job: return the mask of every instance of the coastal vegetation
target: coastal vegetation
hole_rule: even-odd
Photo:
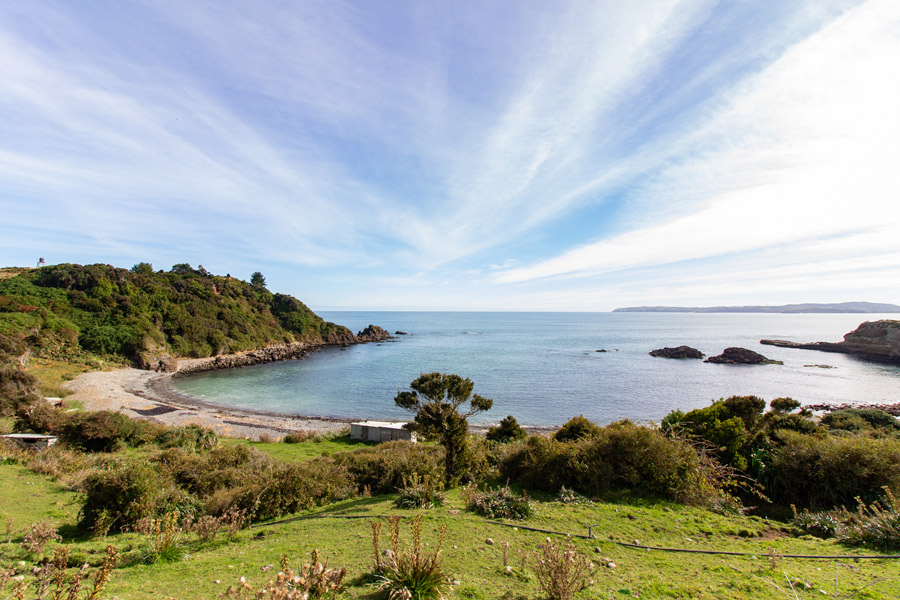
[[[894,598],[900,593],[895,564],[888,558],[862,562],[853,557],[900,551],[900,420],[876,409],[844,409],[817,418],[791,398],[728,397],[689,412],[672,411],[659,426],[624,420],[602,426],[579,414],[551,433],[529,435],[510,414],[483,436],[469,433],[468,416],[491,409],[492,401],[474,393],[474,382],[457,374],[423,373],[392,400],[409,411],[424,443],[351,441],[344,435],[288,434],[280,441],[227,440],[200,426],[171,427],[109,411],[90,412],[66,401],[53,406],[42,398],[81,369],[140,363],[148,355],[205,356],[272,343],[341,341],[350,332],[320,319],[296,299],[267,291],[262,275],[250,284],[180,264],[163,273],[142,262],[130,270],[72,265],[18,271],[0,282],[0,427],[5,432],[53,434],[60,443],[41,453],[0,442],[0,523],[6,523],[6,543],[0,539],[0,589],[12,597],[32,597],[219,598],[461,597],[466,598],[784,598],[786,590],[835,597]],[[42,360],[51,367],[26,370]]]
[[[187,264],[174,265],[169,271],[156,271],[147,263],[139,263],[129,270],[100,264],[88,265],[61,264],[38,269],[18,270],[14,276],[0,280],[0,335],[4,336],[4,345],[24,345],[35,357],[91,362],[97,365],[102,361],[150,367],[154,358],[162,356],[187,357],[205,357],[259,348],[273,343],[296,342],[323,343],[353,336],[346,328],[324,321],[293,296],[268,292],[261,273],[254,273],[253,282],[248,283],[232,277],[213,275],[202,267],[194,268]]]

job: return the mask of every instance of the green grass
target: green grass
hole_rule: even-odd
[[[325,436],[300,443],[291,444],[280,442],[255,442],[239,439],[221,438],[220,442],[225,445],[244,444],[261,451],[273,457],[286,462],[302,462],[319,456],[332,454],[337,452],[350,451],[357,448],[376,445],[374,442],[366,442],[350,439],[349,434],[331,438]]]
[[[63,384],[88,371],[97,370],[97,366],[83,363],[40,358],[31,358],[24,370],[37,378],[40,391],[44,397],[58,397],[63,398],[72,393]]]
[[[44,476],[35,473],[21,465],[13,464],[0,465],[0,534],[5,534],[7,519],[12,518],[13,530],[20,531],[37,521],[50,521],[57,526],[74,523],[79,507],[76,494]]]
[[[215,542],[203,545],[192,535],[184,534],[182,547],[189,557],[172,563],[141,564],[148,543],[143,536],[130,532],[92,541],[73,536],[65,539],[78,559],[98,562],[106,544],[114,544],[123,555],[123,565],[115,570],[105,597],[123,600],[143,598],[214,599],[243,575],[255,586],[262,586],[276,570],[282,553],[305,562],[314,548],[333,566],[347,566],[348,598],[369,598],[372,560],[370,520],[386,515],[424,515],[424,541],[435,545],[442,523],[448,530],[443,553],[445,570],[461,583],[455,587],[454,598],[535,598],[538,594],[535,578],[521,568],[521,556],[535,549],[547,534],[524,530],[523,526],[579,534],[587,533],[587,525],[594,525],[596,540],[573,539],[576,546],[596,562],[605,557],[616,563],[615,568],[597,565],[592,586],[582,594],[582,598],[627,598],[768,599],[789,598],[771,583],[786,588],[784,573],[794,581],[806,581],[813,587],[799,597],[826,597],[818,590],[833,591],[836,564],[840,563],[839,591],[844,595],[884,576],[893,578],[865,589],[857,598],[883,599],[900,597],[896,561],[770,559],[770,548],[777,554],[868,554],[872,551],[845,548],[836,543],[793,534],[793,530],[781,524],[754,517],[724,516],[671,503],[623,500],[571,506],[549,501],[536,502],[534,515],[514,528],[495,525],[465,510],[458,490],[451,490],[445,507],[424,511],[397,509],[391,496],[362,498],[336,503],[302,515],[308,518],[265,524],[241,532],[233,542],[222,533]],[[57,484],[18,465],[0,466],[0,498],[4,516],[12,516],[20,530],[35,520],[49,519],[69,533],[77,515],[76,495]],[[755,558],[672,553],[631,549],[612,543],[636,541],[644,545],[754,553]],[[19,546],[0,543],[0,565],[25,559]],[[508,554],[513,574],[507,574],[503,564],[503,543],[510,543]],[[43,555],[50,556],[56,543],[51,541]],[[293,458],[300,460],[305,455],[294,450]],[[310,442],[287,446],[316,446]],[[410,535],[404,524],[401,535]]]

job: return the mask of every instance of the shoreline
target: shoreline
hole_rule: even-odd
[[[211,429],[222,437],[247,438],[256,441],[265,436],[277,439],[288,433],[299,431],[325,433],[334,433],[348,428],[352,420],[324,417],[311,417],[233,408],[211,403],[179,393],[169,385],[174,373],[161,373],[131,368],[109,371],[94,371],[81,374],[64,386],[73,393],[64,399],[80,401],[86,410],[107,410],[120,412],[132,418],[152,420],[170,426],[199,425]]]
[[[133,368],[126,368],[109,371],[94,371],[82,374],[64,385],[73,393],[64,399],[80,401],[86,410],[107,410],[120,412],[132,418],[150,420],[171,426],[197,425],[211,429],[218,435],[224,437],[249,439],[256,441],[267,436],[276,440],[291,432],[333,433],[348,429],[351,423],[360,419],[307,416],[230,407],[209,402],[180,393],[170,386],[171,379],[179,374],[199,372],[193,369],[171,373],[161,373]],[[523,426],[528,432],[548,434],[559,427]],[[491,425],[482,424],[469,424],[470,431],[484,434]],[[211,359],[188,359],[192,361],[208,361]]]

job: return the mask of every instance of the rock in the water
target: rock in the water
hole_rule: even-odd
[[[673,348],[667,347],[654,350],[648,353],[652,356],[657,357],[679,359],[702,359],[706,355],[697,349],[684,345]]]
[[[363,330],[357,333],[356,337],[358,342],[362,343],[383,341],[391,338],[390,333],[381,327],[371,324]]]
[[[830,342],[819,342],[801,343],[782,340],[765,339],[760,341],[761,344],[800,349],[808,349],[849,354],[868,359],[896,363],[900,363],[900,320],[881,320],[862,323],[857,329],[844,335],[844,340],[838,343]]]
[[[395,335],[408,335],[408,333],[407,332],[398,330],[399,331],[395,331]]]
[[[707,363],[726,364],[746,364],[750,365],[763,364],[783,364],[782,362],[769,359],[758,353],[748,349],[736,347],[731,347],[725,349],[721,355],[711,357],[703,361]]]
[[[605,353],[608,351],[605,349],[598,349],[594,351],[598,353]]]

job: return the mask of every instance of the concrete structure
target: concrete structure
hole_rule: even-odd
[[[405,440],[415,442],[417,441],[416,433],[402,427],[407,423],[402,422],[368,421],[351,423],[351,431],[350,438],[356,440],[382,442],[396,440]]]
[[[57,441],[57,437],[52,435],[31,433],[19,433],[17,434],[8,434],[0,436],[1,437],[12,441],[24,448],[34,450],[44,450],[54,445]]]

